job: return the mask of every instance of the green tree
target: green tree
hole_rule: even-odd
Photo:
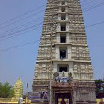
[[[14,90],[12,86],[7,82],[3,84],[1,82],[0,85],[0,98],[10,98],[14,96]]]
[[[96,88],[96,97],[99,98],[104,98],[104,81],[100,79],[101,80],[95,80]]]
[[[26,95],[23,95],[23,99],[26,99]]]

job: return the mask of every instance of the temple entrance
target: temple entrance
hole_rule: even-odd
[[[72,104],[72,100],[71,93],[56,93],[55,96],[55,104]]]

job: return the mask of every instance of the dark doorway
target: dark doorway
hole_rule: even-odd
[[[60,39],[61,44],[62,43],[66,43],[66,36],[61,36]]]
[[[59,72],[69,72],[67,70],[67,66],[65,67],[66,66],[62,67],[59,67]]]
[[[60,9],[63,11],[61,12],[65,12],[65,7],[64,7]]]
[[[66,26],[65,25],[61,25],[61,31],[66,31]]]
[[[55,96],[55,104],[61,104],[61,103],[63,99],[65,103],[63,104],[67,103],[65,104],[72,104],[72,100],[71,93],[56,93]]]
[[[66,59],[66,50],[60,50],[60,59]]]

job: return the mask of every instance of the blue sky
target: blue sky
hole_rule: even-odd
[[[18,78],[19,77],[20,77],[23,83],[25,90],[27,82],[29,83],[29,91],[31,91],[31,89],[34,73],[35,65],[39,43],[39,41],[35,43],[32,43],[40,39],[42,26],[41,24],[43,20],[45,8],[46,0],[0,0],[0,81],[3,82],[9,82],[11,85],[15,85],[14,84]],[[104,72],[104,45],[104,25],[103,23],[92,27],[87,27],[86,29],[88,45],[89,47],[92,64],[94,71],[94,75],[95,79],[98,79],[103,78]],[[88,26],[95,23],[99,22],[104,21],[104,14],[103,9],[104,11],[104,7],[103,5],[92,9],[88,11],[85,11],[85,9],[88,9],[93,7],[91,6],[95,6],[103,2],[103,0],[99,0],[92,1],[94,0],[81,0],[85,24],[85,26]],[[38,28],[33,30],[31,28],[28,27],[34,26]],[[10,47],[18,46],[19,44],[19,47],[13,48],[10,49]],[[6,37],[12,35],[13,37],[10,38]],[[25,31],[21,31],[24,30],[25,28]],[[13,35],[17,35],[18,36],[15,36]],[[28,31],[26,29],[28,28]]]

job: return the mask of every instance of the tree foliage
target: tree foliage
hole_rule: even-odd
[[[0,98],[10,98],[14,96],[14,90],[12,86],[8,84],[10,83],[7,82],[3,84],[1,82],[0,85]]]
[[[26,95],[23,95],[23,99],[26,99]]]
[[[99,98],[104,98],[104,81],[100,79],[101,80],[95,80],[96,88],[96,97]]]

